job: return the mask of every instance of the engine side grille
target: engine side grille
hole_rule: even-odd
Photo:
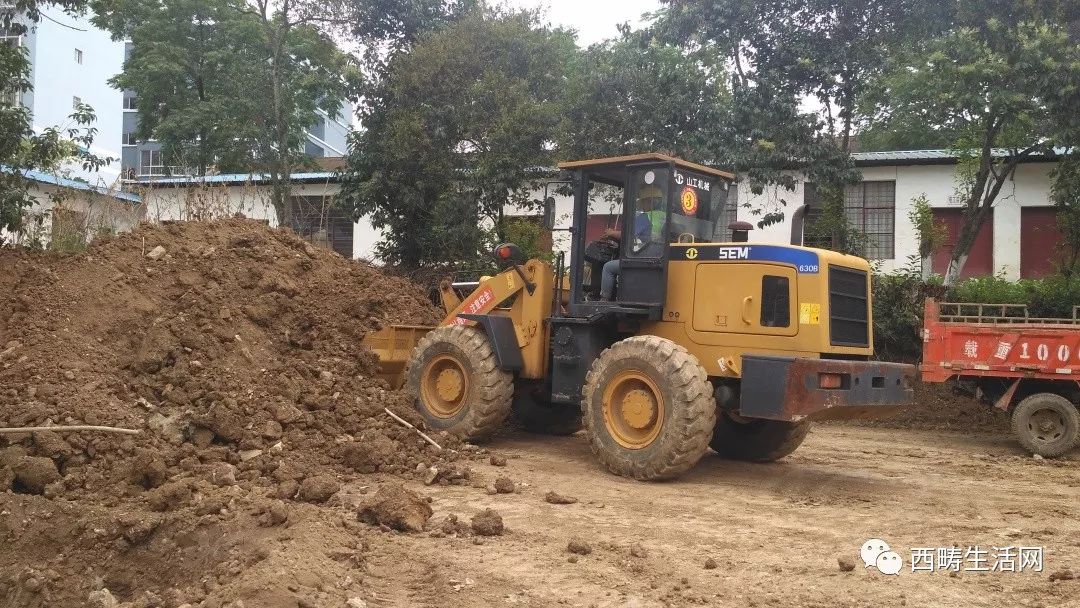
[[[869,347],[868,275],[864,272],[841,267],[829,266],[829,302],[830,341],[833,346]]]

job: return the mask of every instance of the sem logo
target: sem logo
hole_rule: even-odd
[[[749,259],[750,251],[750,247],[723,247],[717,249],[717,260],[742,260]]]
[[[695,248],[691,247],[686,250],[685,254],[686,258],[692,260],[697,258],[699,251]]]

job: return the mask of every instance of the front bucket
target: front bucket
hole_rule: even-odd
[[[367,335],[363,341],[363,345],[372,350],[379,359],[379,377],[385,380],[395,389],[399,388],[404,384],[406,366],[416,345],[423,336],[434,328],[430,326],[392,325],[379,331]]]

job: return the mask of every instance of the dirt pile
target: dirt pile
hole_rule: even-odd
[[[321,503],[331,499],[344,481],[369,473],[413,474],[419,463],[453,469],[446,457],[382,414],[383,406],[419,423],[406,398],[374,377],[376,360],[360,343],[365,334],[387,323],[433,324],[439,319],[418,287],[253,221],[152,225],[97,243],[81,255],[64,257],[15,251],[0,251],[0,426],[105,425],[139,430],[139,435],[40,432],[0,436],[0,479],[17,494],[1,494],[0,536],[9,547],[0,558],[0,597],[15,598],[12,605],[81,605],[104,582],[93,564],[110,563],[111,593],[122,602],[133,602],[144,592],[192,601],[214,595],[202,581],[194,591],[183,586],[225,568],[215,588],[246,567],[242,559],[194,559],[193,571],[180,575],[170,560],[148,561],[140,552],[155,551],[165,555],[199,545],[210,526],[232,526],[215,538],[231,541],[244,522],[256,527],[283,525],[301,501]],[[443,446],[460,447],[452,438],[440,437]]]
[[[899,410],[891,416],[878,419],[847,421],[838,424],[845,424],[889,428],[904,428],[930,430],[949,430],[971,433],[1008,433],[1010,426],[1008,414],[980,401],[973,396],[954,391],[952,385],[947,383],[930,383],[916,382],[914,386],[915,394],[915,401],[913,405]]]

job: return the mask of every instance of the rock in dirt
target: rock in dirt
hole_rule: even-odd
[[[20,487],[30,494],[43,494],[46,486],[61,479],[59,472],[55,464],[50,458],[42,457],[24,457],[12,467],[16,487]]]
[[[468,534],[471,530],[470,526],[464,522],[460,520],[456,514],[449,514],[441,524],[439,530],[442,534],[447,536],[451,535],[464,536]]]
[[[218,462],[209,466],[207,472],[207,479],[216,486],[232,486],[237,484],[236,475],[236,469],[233,465],[223,462]]]
[[[855,562],[851,559],[847,557],[837,557],[838,566],[841,572],[850,572],[854,570],[856,566]]]
[[[108,589],[104,588],[93,592],[88,595],[86,605],[89,608],[117,608],[119,603]]]
[[[493,510],[489,508],[475,515],[471,520],[471,527],[474,533],[483,536],[498,536],[503,534],[504,530],[504,524],[501,516]]]
[[[389,484],[381,486],[371,500],[358,510],[358,519],[368,524],[386,526],[392,529],[404,532],[421,532],[433,512],[429,504],[415,493],[398,484]]]
[[[544,496],[546,503],[564,505],[577,503],[578,499],[575,497],[565,496],[553,491],[548,491]]]
[[[1076,577],[1072,571],[1068,569],[1063,569],[1052,573],[1049,576],[1049,581],[1051,582],[1069,580],[1074,580]]]
[[[705,560],[704,564],[704,568],[708,570],[716,569],[719,566],[715,559],[710,557]]]
[[[146,257],[152,260],[156,261],[160,259],[166,255],[166,249],[162,246],[158,245],[145,255]]]
[[[341,487],[339,482],[331,476],[327,475],[316,475],[305,479],[300,485],[299,492],[299,498],[305,502],[320,503],[324,502],[339,491]]]
[[[381,433],[375,432],[364,436],[361,440],[346,444],[342,449],[342,460],[346,466],[358,472],[368,474],[377,472],[380,467],[392,459],[398,450],[398,444]]]
[[[646,548],[640,543],[633,543],[630,547],[630,556],[637,558],[648,558],[648,552]]]
[[[504,494],[511,494],[515,492],[515,484],[513,480],[507,477],[498,477],[493,484],[497,493]]]
[[[276,526],[281,525],[287,522],[289,517],[289,509],[285,502],[278,500],[274,500],[265,506],[259,521],[260,525],[267,526]]]
[[[567,552],[578,555],[588,555],[592,553],[592,547],[587,543],[577,539],[572,539],[567,546]]]
[[[503,467],[507,465],[507,460],[505,457],[497,455],[492,455],[489,461],[491,465],[499,467]]]

